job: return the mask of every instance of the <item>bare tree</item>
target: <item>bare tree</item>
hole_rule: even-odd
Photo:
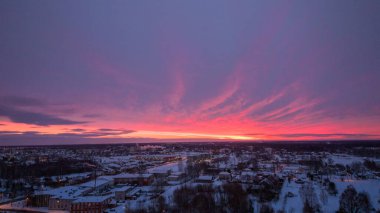
[[[228,205],[232,212],[248,212],[251,206],[249,201],[248,200],[248,196],[247,194],[242,187],[241,184],[235,183],[227,183],[223,185],[223,189],[227,196],[227,199]]]
[[[306,182],[308,183],[303,184],[299,192],[304,204],[306,207],[310,206],[314,211],[318,211],[320,207],[319,206],[319,202],[315,191],[313,186],[311,182]]]
[[[360,175],[362,175],[364,173],[365,169],[365,168],[361,162],[357,161],[355,163],[354,161],[351,165],[351,167],[353,174]]]
[[[167,206],[166,202],[165,197],[164,197],[160,195],[159,197],[155,199],[153,206],[154,210],[153,212],[165,212],[168,207]]]
[[[361,193],[357,193],[356,189],[351,185],[349,185],[343,192],[340,198],[340,207],[339,211],[341,212],[352,213],[365,213],[370,212],[371,206],[371,204],[367,194],[363,192]]]
[[[159,194],[162,193],[163,189],[164,191],[165,182],[164,178],[160,177],[158,177],[157,179],[156,177],[154,184],[153,183],[155,193]]]
[[[274,213],[274,210],[270,204],[263,204],[262,206],[261,204],[260,213]]]
[[[328,195],[325,188],[322,188],[320,194],[320,199],[323,205],[326,205],[328,201]]]
[[[329,182],[328,185],[328,190],[329,194],[331,194],[335,196],[338,192],[336,188],[336,186],[334,182]]]

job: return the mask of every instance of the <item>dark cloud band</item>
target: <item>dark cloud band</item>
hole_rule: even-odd
[[[82,124],[87,122],[80,121],[76,121],[60,118],[53,115],[46,114],[27,111],[14,108],[8,106],[0,105],[0,116],[6,117],[12,121],[16,123],[21,123],[38,125],[42,126],[57,125],[65,125]]]

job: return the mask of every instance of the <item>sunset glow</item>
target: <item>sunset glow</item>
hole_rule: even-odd
[[[359,4],[348,4],[342,9],[338,2],[252,2],[235,2],[203,3],[169,1],[165,2],[120,2],[113,6],[101,1],[89,10],[86,2],[26,2],[20,3],[9,1],[0,7],[0,16],[2,20],[0,58],[0,144],[48,144],[177,141],[231,141],[380,139],[380,78],[379,41],[378,12],[369,1]]]

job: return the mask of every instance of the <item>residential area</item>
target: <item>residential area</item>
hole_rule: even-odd
[[[380,145],[374,142],[341,144],[337,142],[319,142],[305,144],[297,142],[292,144],[274,143],[201,143],[97,145],[30,147],[2,147],[1,152],[0,211],[54,212],[234,212],[380,212]]]

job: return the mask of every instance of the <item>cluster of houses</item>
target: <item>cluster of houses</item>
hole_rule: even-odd
[[[123,173],[111,176],[101,176],[93,180],[77,185],[65,186],[48,190],[38,191],[31,196],[27,198],[27,205],[31,207],[46,207],[50,210],[61,210],[73,212],[102,212],[107,209],[113,208],[127,200],[133,200],[143,193],[142,188],[149,185],[152,190],[158,179],[165,179],[165,185],[173,185],[182,183],[186,178],[185,173],[181,172],[153,172],[140,174],[136,173]],[[233,177],[230,172],[222,171],[217,175],[207,174],[201,175],[193,180],[195,183],[204,184],[212,184],[218,182],[228,182],[237,181],[250,184],[252,191],[272,188],[275,194],[280,191],[276,187],[282,184],[283,179],[272,175],[259,175],[253,172],[244,171],[237,177]]]
[[[114,176],[103,176],[99,177],[94,180],[78,185],[72,186],[66,186],[48,190],[35,192],[32,196],[28,197],[27,202],[27,206],[38,207],[48,207],[49,210],[63,210],[73,212],[100,212],[115,205],[114,201],[119,202],[128,199],[134,199],[139,192],[139,185],[148,185],[152,184],[154,179],[153,174],[138,174],[122,173]]]
[[[149,202],[159,194],[172,195],[175,188],[182,184],[209,184],[216,185],[233,182],[242,184],[247,192],[255,196],[259,202],[270,202],[280,197],[283,186],[291,181],[298,186],[310,180],[321,183],[330,176],[351,178],[352,163],[364,159],[342,154],[332,154],[324,152],[307,152],[295,153],[284,150],[274,150],[270,148],[266,148],[259,151],[254,151],[249,149],[236,152],[228,147],[211,151],[203,150],[184,153],[183,151],[168,153],[145,155],[138,154],[107,157],[96,157],[96,161],[102,166],[96,174],[97,178],[93,179],[93,172],[88,172],[48,177],[53,181],[61,182],[61,186],[39,188],[26,198],[27,207],[44,207],[49,210],[59,210],[71,212],[102,212],[122,206],[129,208],[131,204],[143,201]],[[376,173],[367,169],[362,169],[359,174],[367,179],[376,177]],[[189,168],[194,168],[198,170],[195,176]],[[3,194],[0,187],[0,201]],[[374,159],[375,165],[379,162]],[[43,183],[45,178],[38,182]],[[43,161],[44,157],[38,160]]]

